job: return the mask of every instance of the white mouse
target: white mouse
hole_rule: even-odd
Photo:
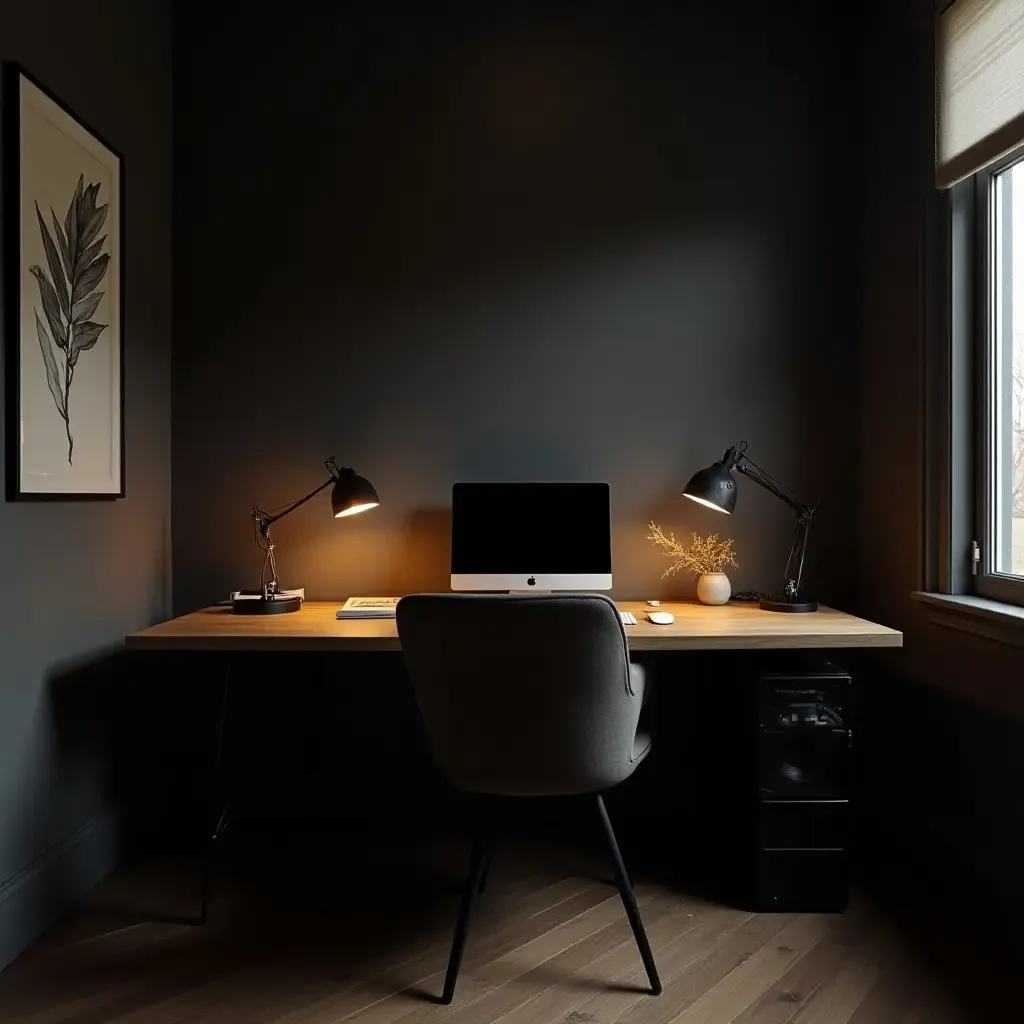
[[[646,616],[650,622],[660,625],[668,625],[674,622],[674,614],[664,611],[649,611]]]

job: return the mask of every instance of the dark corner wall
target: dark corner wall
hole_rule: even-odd
[[[112,717],[108,699],[124,634],[167,615],[170,609],[170,425],[171,37],[169,0],[35,0],[0,3],[0,58],[21,63],[123,152],[126,163],[125,377],[126,499],[114,502],[0,503],[0,564],[5,585],[0,603],[0,967],[17,954],[54,916],[89,889],[117,862],[119,824],[111,770]]]
[[[678,496],[688,474],[742,438],[760,463],[803,495],[823,498],[810,571],[818,593],[848,606],[856,599],[859,500],[857,18],[813,3],[714,5],[609,15],[602,4],[540,12],[525,4],[469,17],[360,17],[312,0],[278,4],[176,4],[174,475],[174,605],[179,613],[258,581],[260,559],[247,518],[251,502],[272,506],[301,495],[323,478],[322,459],[332,454],[374,480],[382,508],[339,525],[322,498],[280,525],[276,534],[284,585],[305,585],[311,598],[447,588],[450,486],[457,479],[598,479],[613,488],[615,595],[629,597],[691,592],[689,581],[660,582],[661,561],[645,539],[651,518],[678,532],[726,530],[738,540],[737,587],[776,588],[793,524],[780,502],[746,484],[739,513],[726,523]]]

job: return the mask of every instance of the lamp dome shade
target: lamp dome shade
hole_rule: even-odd
[[[377,506],[379,502],[377,492],[371,483],[350,469],[342,469],[331,493],[332,510],[336,518],[357,514]]]
[[[735,508],[737,496],[737,488],[729,466],[725,461],[719,461],[695,473],[682,492],[687,497],[703,505],[728,514]]]

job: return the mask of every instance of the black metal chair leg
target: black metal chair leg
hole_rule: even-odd
[[[446,1005],[452,1002],[464,949],[470,913],[475,897],[484,885],[486,870],[491,858],[493,841],[491,800],[487,800],[482,808],[477,824],[469,868],[465,879],[459,912],[448,965],[441,1002]]]
[[[650,982],[652,995],[661,995],[662,988],[653,957],[633,891],[624,866],[613,828],[601,795],[597,794],[596,801],[604,833],[611,857],[616,883],[636,942]]]
[[[222,783],[225,737],[230,677],[230,664],[227,665],[223,679],[221,703],[217,726],[215,754],[210,777],[208,831],[203,870],[201,904],[197,924],[202,925],[206,923],[209,909],[217,844],[227,826],[228,818],[228,809],[222,793]]]

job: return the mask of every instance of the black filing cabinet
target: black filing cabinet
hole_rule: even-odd
[[[757,776],[755,901],[758,909],[781,911],[839,911],[846,906],[848,894],[849,794],[851,733],[850,724],[850,676],[827,664],[813,671],[765,673],[757,680]]]

